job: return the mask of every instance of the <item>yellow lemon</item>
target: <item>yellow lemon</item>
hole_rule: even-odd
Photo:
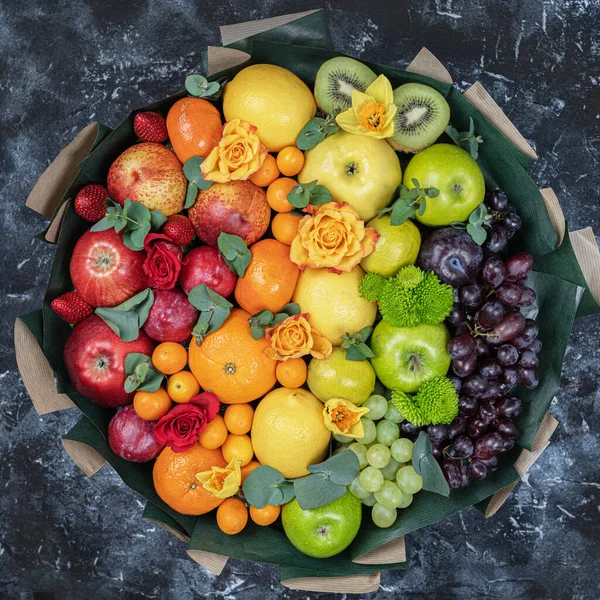
[[[327,268],[317,269],[306,268],[299,276],[292,301],[299,304],[302,312],[310,314],[310,323],[316,329],[335,346],[340,346],[342,342],[341,336],[347,333],[353,334],[358,332],[364,327],[373,325],[376,317],[377,309],[376,303],[369,302],[359,295],[359,285],[366,272],[357,264],[352,271],[339,274],[329,272]]]
[[[321,462],[325,457],[329,448],[330,433],[324,425],[323,404],[311,393],[301,388],[288,388],[282,387],[268,393],[259,403],[254,414],[251,436],[254,451],[261,464],[269,466],[279,471],[286,478],[300,477],[308,474],[307,466]]]
[[[279,66],[263,64],[256,64],[243,69],[225,87],[223,95],[223,109],[226,121],[238,118],[247,121],[256,126],[258,136],[270,152],[277,152],[288,146],[295,146],[297,137],[303,127],[316,113],[316,106],[312,92],[295,74]]]

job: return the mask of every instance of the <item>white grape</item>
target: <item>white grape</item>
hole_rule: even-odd
[[[406,508],[412,503],[413,499],[413,495],[402,492],[402,499],[400,503],[397,508],[402,509]]]
[[[362,486],[359,481],[358,475],[350,484],[348,488],[353,495],[360,499],[363,499],[369,496],[370,492],[365,490]]]
[[[388,508],[393,508],[394,509],[399,506],[403,498],[403,493],[396,484],[390,481],[384,481],[380,489],[373,494],[377,502]]]
[[[366,467],[368,463],[367,456],[367,450],[366,446],[360,443],[356,443],[349,444],[348,449],[355,453],[359,461],[359,468],[362,469]]]
[[[385,420],[398,424],[406,419],[403,416],[390,399],[388,402],[388,407],[384,417]]]
[[[387,446],[391,446],[393,442],[399,438],[400,433],[398,425],[386,420],[383,420],[378,423],[376,428],[377,434],[377,440],[382,444]]]
[[[385,528],[389,527],[394,524],[397,517],[397,511],[394,507],[393,509],[388,508],[377,502],[373,507],[371,515],[373,521],[375,525],[381,528]]]
[[[353,438],[339,434],[333,434],[333,438],[337,441],[341,443],[348,443],[353,441]]]
[[[364,434],[362,438],[356,440],[366,445],[376,440],[377,432],[376,427],[372,420],[364,417],[361,420],[364,430]]]
[[[383,475],[380,470],[371,466],[369,466],[362,470],[359,476],[359,482],[362,487],[368,492],[374,492],[379,490],[384,481]]]
[[[369,412],[365,416],[369,420],[376,421],[382,418],[386,412],[388,407],[387,402],[384,396],[378,395],[371,395],[368,399],[362,406],[368,408]]]
[[[372,507],[376,502],[375,498],[373,493],[371,493],[365,498],[361,499],[362,503],[363,504],[367,506]]]
[[[398,470],[401,466],[401,463],[392,458],[391,458],[389,462],[385,467],[381,469],[383,476],[384,474],[384,479],[389,480],[395,480],[396,474]]]
[[[406,438],[402,438],[395,440],[391,446],[391,453],[393,458],[399,462],[410,462],[412,458],[413,442]]]
[[[370,465],[379,469],[383,468],[389,463],[391,458],[391,454],[390,449],[386,446],[382,444],[375,444],[367,449],[367,459]]]
[[[414,494],[418,492],[422,489],[422,477],[416,473],[414,467],[410,466],[406,466],[398,470],[396,477],[396,481],[399,488],[406,494]]]

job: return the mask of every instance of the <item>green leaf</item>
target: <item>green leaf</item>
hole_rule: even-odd
[[[448,136],[454,141],[454,143],[458,145],[459,139],[459,133],[455,128],[450,125],[448,125],[445,131]]]
[[[390,224],[393,226],[397,226],[403,224],[406,220],[414,215],[417,207],[409,200],[405,200],[399,199],[394,205],[392,209],[391,214]]]
[[[151,218],[151,214],[149,209],[143,204],[139,202],[135,202],[128,199],[125,201],[129,203],[127,214],[128,219],[135,221],[141,226],[146,222],[150,223]],[[131,229],[134,224],[131,221],[127,221],[127,227]]]
[[[151,368],[148,373],[148,374],[141,385],[139,385],[137,389],[141,391],[154,392],[158,390],[161,386],[165,378],[164,375]]]
[[[375,356],[371,349],[365,343],[372,332],[373,328],[368,325],[356,333],[351,335],[347,333],[341,336],[342,342],[341,347],[346,349],[346,359],[353,361],[361,361]]]
[[[289,303],[285,305],[281,309],[280,313],[284,313],[289,316],[293,316],[301,313],[301,310],[299,304],[295,303]]]
[[[217,99],[221,96],[221,85],[217,82],[210,82],[203,76],[196,74],[192,74],[186,78],[185,83],[186,89],[190,95],[197,97]]]
[[[432,444],[428,434],[424,431],[421,431],[413,446],[412,459],[412,464],[416,472],[422,476],[423,480],[423,489],[447,497],[450,495],[450,489],[441,469],[438,463],[432,454]]]
[[[109,217],[110,216],[106,216],[97,222],[91,227],[91,231],[94,232],[105,231],[114,227],[114,220]]]
[[[139,353],[131,353],[126,356],[124,365],[126,376],[124,387],[125,391],[129,393],[137,390],[153,392],[158,390],[164,380],[165,376],[154,369],[151,364],[151,360],[149,356]]]
[[[425,213],[426,207],[426,198],[424,197],[422,197],[417,210],[417,214],[420,216],[421,216]]]
[[[130,237],[132,244],[133,244],[143,250],[144,245],[144,241],[146,236],[150,231],[151,227],[151,223],[149,219],[143,222],[138,228],[130,231],[131,234]]]
[[[158,231],[167,220],[167,217],[159,210],[155,210],[150,212],[151,229],[154,231]]]
[[[349,453],[343,452],[329,458],[321,463],[311,465],[306,469],[311,473],[327,475],[332,482],[341,485],[349,485],[358,475],[360,471],[359,460],[354,452]],[[355,456],[350,456],[351,453]]]
[[[330,191],[324,186],[320,185],[315,185],[313,189],[310,192],[310,196],[309,203],[315,206],[322,205],[332,201],[332,195]]]
[[[260,339],[264,337],[265,329],[274,327],[284,321],[291,316],[300,314],[300,308],[298,304],[293,303],[289,303],[282,308],[281,312],[275,314],[269,310],[263,310],[257,313],[248,319],[250,325],[251,333],[254,339]]]
[[[483,245],[487,237],[487,233],[484,227],[479,224],[468,223],[466,227],[466,231],[476,244]]]
[[[132,240],[132,236],[133,230],[127,230],[123,232],[122,238],[124,245],[131,250],[135,251],[139,251],[143,250],[143,245],[139,246]]]
[[[188,296],[188,301],[196,308],[200,311],[199,319],[192,332],[198,345],[202,342],[205,336],[221,327],[229,315],[233,305],[228,301],[210,288],[205,284],[201,284],[192,288]]]
[[[437,188],[429,187],[431,188],[426,188],[426,193],[430,198],[434,198],[438,197],[440,192],[439,191]]]
[[[318,117],[313,117],[303,128],[297,137],[296,144],[298,148],[304,151],[313,148],[326,138],[327,135],[324,129],[325,120]]]
[[[315,206],[321,205],[332,201],[332,196],[330,191],[325,186],[317,185],[317,180],[310,181],[312,182],[302,184],[298,184],[292,188],[287,197],[288,201],[293,206],[297,208],[302,209],[311,204]]]
[[[210,310],[212,307],[216,306],[224,308],[232,308],[233,305],[223,297],[205,284],[201,284],[191,289],[187,300],[196,308],[200,311]]]
[[[124,368],[126,373],[129,374],[134,373],[137,367],[142,364],[150,362],[150,357],[144,354],[140,353],[129,353],[126,357],[124,363]]]
[[[198,189],[205,190],[212,186],[213,182],[205,180],[200,167],[200,166],[205,159],[199,156],[191,156],[186,162],[183,167],[184,174],[189,182],[194,184]]]
[[[293,206],[302,209],[309,205],[311,195],[309,190],[302,184],[298,184],[292,188],[287,197],[288,202]]]
[[[219,235],[218,242],[218,246],[226,261],[231,270],[239,276],[243,277],[247,268],[251,261],[252,257],[251,253],[246,244],[241,237],[223,232]]]
[[[196,201],[199,189],[194,182],[189,182],[188,184],[185,202],[184,205],[184,209],[190,209]]]
[[[124,341],[129,342],[137,339],[139,334],[139,330],[143,325],[148,317],[149,312],[154,300],[154,296],[151,290],[148,288],[128,300],[117,307],[111,308],[102,307],[96,308],[95,313],[102,318],[105,323]]]
[[[249,473],[243,485],[243,491],[245,498],[249,504],[257,508],[264,508],[268,503],[274,506],[289,502],[293,498],[294,492],[293,485],[285,479],[281,473],[271,467],[265,465],[261,465]]]
[[[306,510],[320,507],[342,497],[346,492],[347,486],[334,483],[329,477],[319,473],[298,478],[294,480],[294,492],[299,505],[304,510]],[[338,455],[349,454],[349,452],[343,452]]]

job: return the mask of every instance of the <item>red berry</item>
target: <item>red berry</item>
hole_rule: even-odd
[[[194,237],[194,230],[190,220],[186,217],[182,215],[171,215],[162,227],[162,233],[170,237],[173,242],[181,246],[189,245]]]
[[[75,198],[75,211],[83,218],[91,222],[97,222],[105,216],[106,210],[105,200],[110,197],[108,191],[104,186],[97,184],[91,184],[84,187],[80,190]]]
[[[157,112],[148,111],[137,114],[134,119],[134,130],[139,139],[145,142],[163,143],[168,139],[168,135],[165,118]]]
[[[56,298],[51,303],[51,307],[56,314],[62,319],[72,324],[77,324],[93,314],[93,308],[88,304],[73,290]]]

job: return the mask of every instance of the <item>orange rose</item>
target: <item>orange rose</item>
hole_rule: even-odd
[[[332,349],[331,343],[309,324],[309,315],[305,313],[289,317],[276,326],[265,330],[265,339],[271,343],[269,348],[265,349],[265,354],[274,360],[283,361],[293,358],[298,358],[309,354],[318,359],[324,359],[330,356]]]
[[[331,202],[315,207],[310,205],[304,210],[310,214],[302,218],[298,226],[298,233],[290,247],[290,259],[302,270],[307,267],[312,268],[329,268],[330,271],[338,273],[351,271],[361,260],[372,252],[379,236],[373,228],[366,228],[358,213],[347,203],[340,204]]]
[[[245,121],[234,119],[224,125],[221,140],[201,164],[201,170],[205,180],[221,183],[233,180],[246,180],[261,167],[268,153],[267,149],[256,134],[256,127]]]

